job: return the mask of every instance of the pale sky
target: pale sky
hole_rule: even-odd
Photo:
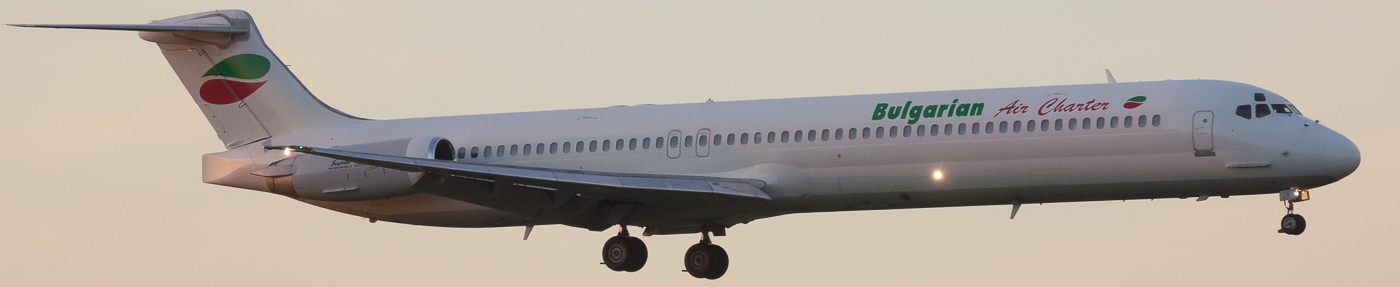
[[[325,286],[842,286],[846,285],[1051,286],[1380,286],[1400,281],[1400,192],[1386,181],[1400,172],[1394,144],[1400,137],[1394,110],[1400,103],[1391,87],[1400,74],[1400,5],[1394,1],[966,1],[943,3],[932,1],[586,1],[474,3],[439,2],[249,1],[0,1],[0,23],[136,23],[216,9],[245,9],[254,16],[268,44],[321,100],[349,114],[379,119],[601,107],[619,104],[704,102],[895,92],[1102,83],[1106,67],[1122,82],[1201,78],[1239,81],[1287,96],[1304,113],[1354,140],[1363,154],[1362,166],[1347,179],[1313,191],[1313,200],[1297,206],[1308,221],[1307,233],[1296,237],[1274,233],[1285,210],[1275,196],[1031,205],[1009,221],[1010,206],[998,206],[788,215],[736,226],[715,240],[732,256],[730,271],[719,281],[698,280],[682,272],[681,256],[699,235],[644,237],[652,257],[638,273],[616,273],[599,264],[602,243],[613,234],[559,226],[538,226],[529,241],[520,241],[523,228],[458,229],[375,223],[266,193],[202,184],[199,155],[224,149],[155,46],[130,32],[0,28],[0,132],[0,286],[223,286],[278,285]]]

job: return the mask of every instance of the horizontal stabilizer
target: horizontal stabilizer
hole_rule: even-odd
[[[17,27],[40,28],[73,29],[106,30],[131,31],[156,32],[193,32],[216,33],[240,34],[249,32],[249,27],[245,26],[200,25],[176,25],[154,24],[6,24]]]

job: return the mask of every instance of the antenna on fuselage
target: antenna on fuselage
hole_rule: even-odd
[[[1108,83],[1117,83],[1116,79],[1114,77],[1109,69],[1105,69],[1105,73],[1107,78]]]

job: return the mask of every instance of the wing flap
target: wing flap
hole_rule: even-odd
[[[646,205],[684,205],[727,200],[772,200],[761,188],[765,185],[760,180],[748,179],[642,174],[608,173],[522,167],[475,164],[438,160],[414,158],[300,146],[271,146],[266,149],[281,149],[405,171],[435,173],[473,180],[481,180],[563,191],[583,195],[598,196],[615,201],[630,202]]]

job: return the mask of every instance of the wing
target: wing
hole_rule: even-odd
[[[591,198],[595,200],[657,207],[672,206],[694,206],[717,203],[772,200],[762,189],[766,183],[755,179],[744,179],[650,174],[611,173],[465,163],[452,161],[395,156],[301,146],[270,146],[265,149],[286,150],[405,171],[444,175],[443,180],[490,182],[494,186],[507,186],[540,190],[566,195]],[[467,199],[473,203],[485,203]]]

